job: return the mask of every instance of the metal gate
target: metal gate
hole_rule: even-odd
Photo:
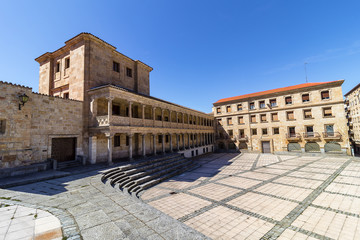
[[[75,160],[76,150],[76,138],[52,138],[52,143],[51,158],[56,160],[59,162],[61,162]]]
[[[288,146],[288,151],[291,151],[289,152],[294,151],[301,151],[301,147],[299,143],[289,143]]]
[[[318,144],[315,142],[309,142],[305,144],[305,152],[320,152],[320,148],[319,144]]]
[[[270,144],[270,142],[268,141],[263,141],[262,144],[262,152],[265,153],[271,153]]]
[[[326,143],[324,147],[325,148],[325,152],[337,152],[341,151],[341,147],[340,144],[339,144],[335,142],[328,142],[330,143]]]

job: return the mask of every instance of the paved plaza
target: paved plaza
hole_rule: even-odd
[[[193,160],[201,163],[201,167],[173,178],[147,190],[141,196],[141,200],[134,198],[107,184],[101,182],[101,170],[95,169],[59,178],[0,190],[0,213],[8,212],[7,217],[0,217],[0,225],[9,227],[16,210],[23,208],[23,212],[29,211],[28,220],[35,221],[32,208],[49,216],[53,216],[60,221],[64,239],[221,239],[360,239],[360,159],[341,156],[295,156],[246,153],[242,154],[228,153],[208,154]],[[5,239],[5,235],[0,233],[0,239]]]

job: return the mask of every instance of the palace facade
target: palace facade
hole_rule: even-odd
[[[357,84],[356,86],[347,93],[345,95],[346,98],[345,103],[346,116],[348,120],[348,121],[350,140],[355,155],[360,155],[360,84]]]
[[[345,116],[343,96],[341,86],[344,80],[319,83],[308,83],[287,87],[233,97],[221,99],[213,104],[214,115],[217,123],[216,144],[218,149],[239,149],[267,153],[298,152],[345,153],[349,154],[349,141],[347,127],[347,121]]]

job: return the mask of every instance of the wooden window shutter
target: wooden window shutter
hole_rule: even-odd
[[[328,108],[324,109],[324,115],[327,116],[331,116],[332,115],[332,111],[331,108]]]
[[[286,103],[292,103],[292,98],[290,97],[286,97],[285,99]]]
[[[274,121],[278,121],[278,114],[276,113],[272,115],[272,120]]]
[[[239,121],[240,124],[244,123],[243,118],[244,117],[239,117],[238,121]]]
[[[321,92],[321,98],[324,99],[329,99],[329,91],[325,91]]]
[[[266,115],[261,115],[261,121],[266,121]]]
[[[305,110],[304,112],[305,118],[311,118],[312,117],[311,110]]]
[[[294,114],[295,113],[291,112],[286,113],[288,114],[288,119],[291,119],[289,120],[294,119]]]
[[[251,122],[256,122],[256,116],[251,116]]]
[[[301,96],[303,97],[302,98],[303,102],[305,101],[309,101],[309,94],[305,94]]]

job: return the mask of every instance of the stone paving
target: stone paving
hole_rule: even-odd
[[[11,219],[10,215],[16,212],[15,208],[34,209],[53,215],[60,220],[62,233],[65,239],[210,239],[360,239],[360,159],[341,156],[293,156],[247,153],[243,154],[223,153],[208,155],[196,159],[202,166],[194,170],[173,178],[145,191],[141,196],[141,200],[132,197],[100,181],[101,173],[98,166],[88,167],[86,172],[72,172],[69,176],[0,190],[0,226],[10,226]],[[34,222],[33,215],[28,215],[28,222]],[[4,216],[1,211],[10,211]],[[109,167],[100,167],[103,171]]]
[[[208,155],[200,159],[203,165],[192,172],[188,172],[162,183],[144,192],[141,197],[145,202],[213,239],[360,239],[360,159],[343,156],[293,156],[247,153],[241,154],[224,153]]]

